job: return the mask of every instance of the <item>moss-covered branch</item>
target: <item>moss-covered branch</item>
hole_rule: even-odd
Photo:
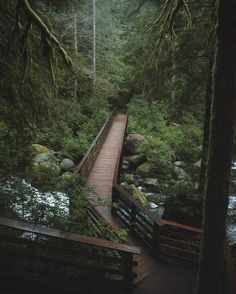
[[[23,34],[24,38],[24,49],[23,53],[27,55],[27,43],[28,33],[32,23],[41,33],[42,38],[41,38],[43,45],[43,52],[45,56],[47,56],[49,63],[52,77],[52,81],[54,82],[53,63],[53,50],[56,49],[63,59],[66,65],[71,69],[75,76],[78,76],[72,62],[71,58],[70,58],[65,50],[55,36],[51,32],[43,21],[35,11],[31,7],[28,0],[18,0],[17,7],[16,5],[15,25],[13,29],[12,34],[10,41],[11,43],[15,34],[21,30],[20,21],[20,14],[22,10],[26,18],[25,19],[26,23],[25,30]],[[24,62],[28,62],[25,59]]]
[[[192,24],[191,23],[191,16],[187,5],[185,1],[186,0],[166,0],[166,1],[165,5],[160,15],[155,21],[152,26],[150,30],[153,34],[153,32],[158,33],[158,35],[156,45],[156,50],[154,50],[155,54],[159,52],[161,46],[164,40],[166,35],[169,34],[171,37],[176,36],[174,28],[174,24],[178,13],[182,10],[184,12],[187,18],[188,25]]]

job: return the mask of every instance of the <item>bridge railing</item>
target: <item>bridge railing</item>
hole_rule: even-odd
[[[94,163],[103,144],[106,138],[108,132],[110,128],[114,117],[117,112],[117,109],[114,109],[109,116],[102,127],[94,140],[87,151],[83,158],[78,165],[75,170],[75,174],[77,178],[78,183],[82,185],[84,184]]]
[[[37,279],[46,278],[53,281],[63,279],[63,283],[67,280],[69,285],[79,286],[83,285],[87,286],[92,282],[99,285],[103,283],[107,285],[111,283],[123,288],[128,289],[132,287],[132,282],[136,275],[133,271],[133,267],[137,265],[133,257],[140,254],[140,249],[135,247],[95,238],[44,227],[32,224],[0,217],[0,246],[1,268],[3,268],[5,273],[16,273],[18,279],[20,274],[26,275],[28,281],[31,275]]]
[[[118,184],[113,184],[112,207],[112,213],[120,219],[123,223],[127,227],[144,242],[145,242],[155,255],[164,254],[194,262],[198,261],[199,254],[200,234],[200,230],[196,229],[195,231],[190,227],[182,225],[179,225],[173,222],[163,221],[153,214],[145,207]]]
[[[122,140],[121,140],[118,154],[116,164],[115,171],[113,179],[113,184],[119,184],[120,182],[120,175],[121,167],[123,159],[124,147],[125,138],[127,134],[128,120],[128,109],[124,109],[123,111],[126,115],[125,125],[125,129],[124,131]]]
[[[127,227],[147,245],[151,249],[155,256],[162,254],[198,264],[199,261],[201,236],[202,234],[202,229],[181,224],[171,221],[160,219],[156,217],[138,201],[119,185],[114,183],[113,185],[112,206],[112,214],[120,219],[125,226]],[[232,257],[228,241],[226,239],[224,248],[225,258],[225,273],[224,284],[225,293],[230,294],[236,293],[236,272],[232,262]]]
[[[122,222],[125,226],[129,228],[131,232],[132,232],[145,242],[154,252],[159,252],[159,230],[161,226],[160,220],[150,213],[147,208],[143,206],[126,191],[119,185],[114,183],[113,185],[112,202],[113,203],[112,208],[112,214],[118,217]]]

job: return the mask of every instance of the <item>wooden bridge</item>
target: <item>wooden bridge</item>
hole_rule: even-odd
[[[188,293],[192,293],[195,281],[196,267],[190,270],[186,264],[197,264],[199,256],[199,246],[202,230],[168,221],[159,219],[153,215],[119,185],[119,177],[123,146],[127,125],[128,115],[126,111],[118,111],[114,110],[109,117],[75,171],[77,178],[78,184],[93,187],[89,194],[89,198],[91,205],[88,209],[91,225],[99,236],[98,221],[104,220],[113,236],[120,236],[116,232],[123,228],[130,229],[126,244],[119,244],[112,241],[93,238],[29,224],[0,217],[0,224],[1,230],[0,234],[1,242],[0,256],[8,257],[5,266],[13,271],[13,268],[23,266],[22,259],[27,260],[27,269],[36,273],[36,278],[39,273],[54,277],[52,284],[57,293],[83,293],[87,291],[91,293],[108,293],[111,289],[115,293],[129,293],[136,286],[136,293]],[[225,293],[230,294],[236,293],[235,276],[228,244],[226,241],[225,252],[226,258],[225,283]],[[162,256],[167,256],[186,262],[180,266],[162,262]],[[22,233],[30,233],[33,238],[22,238]],[[163,281],[157,277],[169,276],[169,280]],[[170,280],[173,275],[177,275],[179,279]],[[170,287],[161,288],[164,284],[170,283]],[[6,244],[13,244],[13,247],[6,248]],[[191,283],[183,283],[188,277]],[[31,264],[33,260],[39,262],[35,265]],[[35,292],[35,282],[31,284]],[[66,283],[66,291],[62,290]],[[78,290],[78,280],[79,284],[81,290]],[[151,285],[147,290],[147,284]]]

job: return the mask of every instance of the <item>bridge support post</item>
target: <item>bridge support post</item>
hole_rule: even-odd
[[[160,248],[159,244],[160,238],[160,229],[159,225],[155,223],[153,227],[153,233],[152,237],[153,241],[153,250],[155,257],[160,258]]]
[[[125,263],[124,280],[125,287],[129,290],[130,290],[130,294],[132,292],[133,284],[134,273],[133,272],[133,255],[128,253],[125,253],[124,257]]]
[[[130,227],[131,231],[135,233],[136,229],[135,230],[136,224],[135,226],[136,220],[137,210],[135,205],[132,205],[131,208],[131,214]]]

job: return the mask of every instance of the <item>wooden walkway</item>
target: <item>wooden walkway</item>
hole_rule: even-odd
[[[127,115],[117,113],[114,118],[110,129],[99,153],[94,163],[87,179],[87,185],[92,186],[94,190],[90,193],[90,197],[97,210],[110,227],[116,230],[124,228],[120,221],[111,214],[111,207],[97,202],[98,197],[103,201],[111,203],[113,182],[114,177],[117,164],[119,160],[120,149],[122,148],[127,119]],[[135,258],[139,265],[135,269],[137,276],[134,282],[138,286],[134,292],[138,294],[143,293],[148,294],[159,293],[163,293],[173,294],[171,293],[191,294],[194,286],[196,277],[196,272],[189,269],[185,269],[181,266],[175,265],[168,265],[165,263],[160,263],[152,256],[149,248],[142,242],[129,233],[127,240],[127,244],[131,245],[141,247],[141,254]]]
[[[111,201],[112,197],[112,193],[113,181],[116,166],[119,159],[119,151],[123,144],[124,132],[125,132],[127,116],[124,114],[117,114],[114,118],[113,122],[105,141],[88,177],[87,182],[88,185],[94,187],[94,192],[90,194],[92,195],[94,201],[96,201],[98,197],[103,200]],[[156,263],[153,258],[150,254],[148,249],[140,242],[132,237],[133,236],[128,236],[128,243],[131,245],[137,246],[142,248],[141,255],[137,259],[138,262],[136,283],[140,281],[149,275],[156,269]],[[114,218],[111,213],[111,209],[109,205],[101,205],[97,204],[96,207],[98,211],[111,227],[116,230],[124,228],[121,224],[118,219]]]

